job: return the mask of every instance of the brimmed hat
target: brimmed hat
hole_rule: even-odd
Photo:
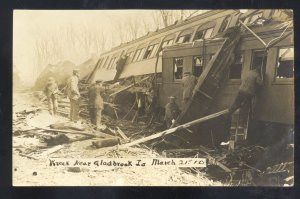
[[[170,96],[167,98],[172,99],[176,99],[176,97],[174,96]]]

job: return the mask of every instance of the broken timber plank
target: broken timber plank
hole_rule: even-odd
[[[57,129],[45,128],[39,127],[35,127],[38,129],[40,129],[46,131],[54,131],[63,133],[78,134],[84,135],[87,136],[97,137],[97,135],[92,135],[94,134],[87,133],[80,131],[63,130]]]
[[[104,148],[108,150],[110,149],[114,150],[115,149],[124,149],[135,145],[149,141],[154,139],[168,135],[173,133],[179,130],[187,128],[199,123],[201,123],[209,120],[220,116],[228,113],[228,109],[224,110],[198,119],[192,121],[167,130],[151,135],[134,141],[126,144],[115,146],[117,147],[112,147]]]
[[[118,126],[117,128],[117,132],[126,142],[130,141],[130,140]]]
[[[263,44],[266,49],[267,45],[255,32],[254,32],[246,25],[240,20],[239,21],[239,22],[242,26],[243,24],[243,28],[244,27],[255,37]]]
[[[109,97],[110,97],[124,91],[132,87],[137,84],[142,82],[150,78],[150,76],[149,76],[145,78],[144,78],[138,82],[131,84],[130,85],[115,92],[109,95]]]
[[[49,149],[34,157],[32,156],[26,156],[26,157],[38,160],[39,159],[48,157],[49,155],[54,153],[64,148],[66,146],[62,145],[58,145]]]

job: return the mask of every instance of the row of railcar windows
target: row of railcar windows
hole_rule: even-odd
[[[294,77],[294,47],[282,47],[278,49],[277,63],[275,70],[275,80],[279,80],[290,79]],[[233,63],[230,67],[229,74],[229,79],[233,80],[237,80],[241,79],[244,60],[244,57],[242,51],[236,55]],[[175,57],[173,61],[174,76],[174,80],[181,80],[183,76],[184,66],[184,59],[181,57]],[[252,57],[251,68],[258,66],[263,66],[265,69],[266,65],[267,57],[264,57],[264,51],[254,51]],[[203,56],[199,55],[200,56],[193,56],[192,74],[198,77],[202,74],[204,67],[203,60]],[[213,55],[210,55],[209,61],[211,59]]]
[[[167,37],[162,43],[161,48],[159,48],[159,43],[152,44],[147,47],[140,48],[135,51],[131,51],[126,54],[127,56],[127,63],[136,62],[145,59],[153,58],[156,54],[162,51],[162,49],[173,44],[175,37],[175,33],[173,38]],[[205,29],[197,30],[193,39],[193,41],[203,39],[207,39],[211,37],[213,32],[214,27],[210,27]],[[194,29],[188,29],[190,30],[185,30],[181,32],[177,38],[176,43],[185,43],[190,42]],[[102,62],[98,65],[102,65],[102,68],[111,69],[115,68],[116,60],[116,56],[111,58],[107,66],[107,61],[109,58],[109,56],[105,58],[102,60],[106,59],[105,62],[101,61]],[[219,31],[219,32],[223,32],[228,26],[229,22],[229,17],[226,17],[223,22]]]

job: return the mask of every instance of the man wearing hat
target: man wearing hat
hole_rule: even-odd
[[[53,77],[49,77],[47,84],[44,90],[44,93],[47,97],[48,103],[48,109],[50,114],[52,115],[56,115],[57,110],[58,106],[57,97],[58,99],[58,87]]]
[[[103,102],[103,100],[101,96],[101,92],[103,91],[102,82],[101,80],[97,80],[95,84],[92,85],[89,89],[88,95],[89,97],[89,108],[91,123],[95,125],[99,128],[101,124],[102,111],[104,107]]]
[[[262,87],[263,83],[263,77],[260,73],[261,67],[257,67],[249,71],[247,71],[242,79],[241,85],[240,85],[238,93],[233,103],[229,109],[229,115],[233,114],[236,110],[244,106],[248,106],[251,105],[251,102],[253,98],[257,93],[260,87]]]
[[[116,74],[114,78],[114,81],[117,81],[120,76],[121,73],[126,62],[127,57],[126,55],[122,55],[116,63]]]
[[[165,116],[164,118],[167,128],[170,128],[171,126],[178,116],[180,112],[179,108],[175,101],[176,101],[176,98],[174,96],[170,96],[169,98],[169,102],[165,107]]]
[[[183,105],[185,106],[191,97],[193,93],[193,90],[195,86],[197,83],[197,78],[189,72],[185,72],[182,80],[183,84]]]
[[[79,76],[79,71],[78,69],[74,69],[73,71],[73,75],[68,79],[67,83],[67,87],[66,89],[68,98],[70,99],[70,120],[76,122],[77,122],[78,118],[79,110],[79,103],[80,93],[78,88]]]

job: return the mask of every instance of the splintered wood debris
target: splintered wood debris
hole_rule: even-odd
[[[133,139],[139,138],[143,136],[141,131],[145,126],[137,126],[131,123],[119,122],[118,126],[113,126],[114,122],[109,118],[105,118],[103,126],[103,131],[94,130],[94,127],[88,121],[84,120],[74,126],[74,124],[69,124],[68,119],[62,116],[51,117],[47,111],[42,108],[43,104],[38,101],[32,96],[22,94],[14,96],[13,151],[13,184],[16,186],[26,186],[31,185],[35,186],[46,185],[53,186],[66,185],[70,185],[74,186],[81,185],[93,186],[98,185],[104,186],[119,185],[129,185],[142,186],[147,185],[166,186],[170,185],[181,186],[187,185],[192,186],[220,186],[225,185],[218,181],[209,179],[205,173],[189,169],[181,169],[176,167],[168,168],[157,168],[153,167],[143,168],[117,168],[105,170],[92,170],[88,168],[72,167],[53,168],[48,166],[50,158],[112,158],[156,158],[163,157],[143,144],[121,150],[106,150],[98,149],[91,143],[115,138],[119,139],[122,144],[126,143]]]

